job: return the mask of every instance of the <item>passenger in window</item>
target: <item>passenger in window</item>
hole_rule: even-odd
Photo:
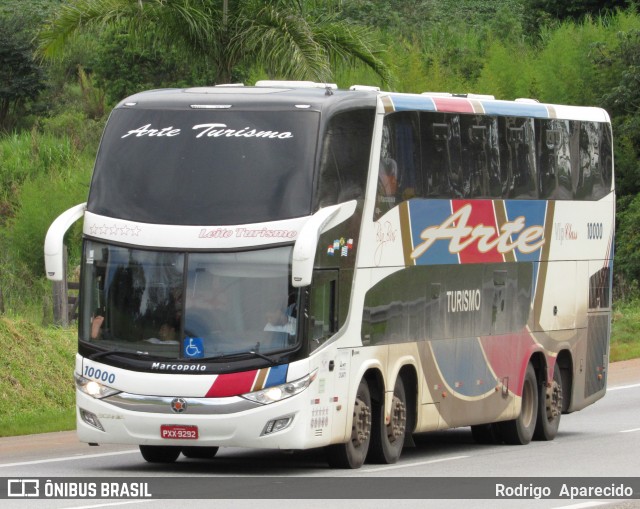
[[[379,169],[377,199],[379,216],[396,205],[396,196],[398,184],[398,167],[396,162],[391,156],[391,136],[389,128],[386,124],[383,128]]]
[[[264,328],[264,331],[269,332],[283,332],[287,333],[291,336],[295,335],[296,331],[297,320],[295,317],[295,304],[291,304],[287,306],[277,306],[270,310],[265,314],[267,323]]]
[[[99,339],[102,333],[102,327],[104,320],[104,316],[100,315],[97,315],[92,318],[91,325],[91,339]]]

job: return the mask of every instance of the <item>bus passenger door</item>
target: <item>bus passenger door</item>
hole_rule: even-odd
[[[348,351],[340,353],[334,346],[322,347],[338,330],[338,298],[339,270],[314,270],[312,284],[307,289],[305,309],[306,333],[310,355],[314,358],[313,365],[318,368],[318,380],[317,391],[312,399],[311,420],[310,425],[313,436],[317,438],[324,438],[337,433],[342,437],[345,424],[346,402],[345,398],[348,390]],[[318,349],[317,355],[313,354]]]

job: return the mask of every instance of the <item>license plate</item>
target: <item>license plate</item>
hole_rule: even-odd
[[[161,425],[160,432],[161,438],[166,439],[180,439],[193,440],[198,439],[198,427],[190,425]]]

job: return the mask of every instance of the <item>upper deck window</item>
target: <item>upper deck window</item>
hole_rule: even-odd
[[[307,215],[311,212],[314,161],[319,119],[319,113],[306,111],[280,111],[158,110],[121,108],[112,112],[97,158],[87,210],[101,215],[155,224],[206,225],[244,224],[285,219]]]

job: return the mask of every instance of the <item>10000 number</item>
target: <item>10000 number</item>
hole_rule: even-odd
[[[85,366],[84,375],[89,378],[93,378],[97,380],[111,384],[115,382],[116,376],[114,373],[110,373],[106,371],[89,366]]]
[[[603,235],[603,223],[587,223],[587,237],[589,240],[594,239],[602,239]]]

